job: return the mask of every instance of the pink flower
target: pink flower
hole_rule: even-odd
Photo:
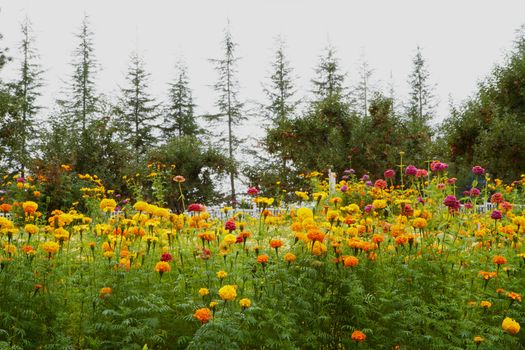
[[[491,202],[494,203],[502,203],[504,200],[504,198],[502,194],[500,193],[494,193],[491,197]]]
[[[396,174],[396,173],[393,169],[389,169],[384,172],[384,177],[388,179],[390,178],[394,178]]]
[[[198,212],[205,211],[205,206],[201,205],[203,204],[193,203],[188,206],[188,211],[191,212]]]
[[[382,189],[385,189],[387,187],[387,183],[386,181],[382,179],[378,179],[374,184],[374,188],[375,187]]]
[[[430,169],[434,172],[444,171],[444,170],[448,169],[448,164],[440,162],[441,161],[433,161],[430,165]]]
[[[444,200],[443,204],[448,207],[449,207],[450,212],[459,210],[460,206],[460,203],[455,196],[451,195],[448,195]]]
[[[471,189],[469,193],[471,197],[478,197],[480,195],[480,191],[479,189],[474,187],[474,188]]]
[[[347,191],[348,190],[348,186],[347,185],[343,185],[344,186],[341,186],[340,190],[342,191],[340,192],[344,192],[343,193]]]
[[[428,176],[428,174],[427,170],[423,169],[418,169],[416,173],[416,177],[419,178]]]
[[[485,173],[485,169],[478,165],[477,165],[472,168],[472,173],[476,175],[483,175]]]
[[[457,178],[450,178],[447,180],[448,184],[455,184],[457,180]]]

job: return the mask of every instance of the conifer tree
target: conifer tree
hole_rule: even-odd
[[[407,130],[407,135],[405,148],[410,151],[407,155],[407,160],[420,164],[428,160],[430,155],[432,130],[429,124],[434,115],[435,104],[433,93],[433,87],[429,81],[429,73],[427,69],[426,63],[418,46],[417,51],[413,61],[413,69],[409,77],[410,93],[410,98],[406,112],[405,123]]]
[[[346,75],[340,72],[339,61],[335,56],[336,50],[331,46],[327,46],[325,55],[320,57],[320,62],[316,70],[317,78],[312,79],[313,91],[318,102],[327,98],[340,97],[344,94],[345,89],[343,85]]]
[[[156,141],[153,130],[156,126],[155,121],[157,117],[157,110],[158,106],[148,92],[148,79],[150,74],[145,71],[143,59],[136,52],[132,52],[130,59],[130,63],[126,79],[127,81],[127,87],[121,89],[122,95],[117,110],[119,118],[120,131],[124,141],[130,146],[135,157],[137,165],[141,158]]]
[[[85,133],[90,121],[94,119],[97,111],[98,97],[96,93],[95,82],[95,75],[98,69],[97,61],[94,56],[93,39],[94,34],[89,27],[89,19],[86,14],[83,19],[79,33],[74,36],[80,41],[73,53],[73,63],[72,61],[73,73],[66,94],[66,98],[58,101],[66,122],[75,137]]]
[[[41,94],[39,90],[42,86],[42,71],[39,64],[37,63],[38,55],[34,47],[34,39],[30,21],[26,18],[25,22],[21,25],[21,29],[23,37],[19,48],[21,56],[19,75],[18,79],[14,84],[15,97],[18,105],[17,112],[13,117],[12,125],[15,133],[15,141],[13,147],[13,155],[19,164],[19,170],[23,178],[29,160],[32,148],[34,145],[31,141],[35,131],[35,117],[40,108],[35,101]]]
[[[202,132],[197,122],[196,116],[194,114],[194,106],[192,92],[189,86],[186,66],[181,63],[177,65],[177,77],[174,82],[170,84],[168,107],[164,119],[162,127],[163,135],[167,140],[175,137],[188,136],[196,136]]]
[[[223,50],[224,56],[219,59],[211,59],[219,76],[219,80],[215,83],[214,88],[218,95],[216,106],[218,109],[218,113],[207,118],[214,124],[224,123],[227,129],[225,135],[220,137],[221,143],[226,143],[228,156],[230,163],[229,178],[230,176],[230,201],[232,205],[236,205],[236,198],[235,181],[237,170],[234,153],[240,142],[239,138],[235,134],[235,127],[239,125],[242,121],[246,119],[243,113],[243,103],[240,102],[238,97],[239,91],[239,84],[236,78],[238,57],[236,57],[235,50],[237,44],[233,42],[229,29],[227,29],[223,43]]]
[[[269,84],[264,89],[268,102],[264,109],[270,124],[266,131],[265,146],[266,150],[271,154],[277,157],[279,173],[280,178],[284,181],[284,185],[286,185],[286,178],[289,174],[287,162],[291,157],[290,153],[293,151],[293,143],[289,136],[291,128],[291,120],[299,102],[295,97],[296,90],[294,85],[293,76],[293,70],[285,56],[285,43],[280,37],[272,65],[272,73]]]
[[[373,73],[373,69],[371,69],[369,64],[366,59],[364,51],[361,56],[358,69],[359,79],[355,90],[358,103],[358,113],[362,118],[366,118],[368,116],[369,102],[371,94],[370,80]]]

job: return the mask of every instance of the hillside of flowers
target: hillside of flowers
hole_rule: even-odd
[[[425,170],[412,165],[386,169],[382,178],[357,177],[350,168],[337,183],[318,172],[305,175],[312,187],[282,194],[296,198],[288,205],[279,197],[267,197],[256,187],[247,188],[244,208],[223,207],[213,211],[203,203],[184,203],[185,212],[171,212],[161,194],[149,202],[139,198],[127,198],[109,189],[93,174],[69,174],[84,183],[78,200],[68,212],[47,207],[51,200],[42,190],[47,179],[16,176],[3,179],[2,186],[0,227],[2,246],[0,257],[0,349],[471,349],[525,349],[525,308],[521,299],[525,290],[525,175],[510,184],[490,177],[480,165],[472,168],[473,181],[468,189],[456,188],[457,179],[448,177],[446,164],[435,160]],[[167,194],[184,199],[185,179],[181,176],[165,179],[181,191]]]

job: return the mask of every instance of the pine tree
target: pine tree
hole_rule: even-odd
[[[18,80],[14,83],[15,91],[15,96],[18,106],[18,112],[15,116],[12,124],[15,131],[16,141],[14,145],[13,154],[19,165],[22,177],[24,176],[27,165],[30,160],[31,151],[33,146],[30,141],[31,137],[35,132],[34,124],[36,115],[40,108],[36,103],[37,98],[41,95],[39,90],[42,86],[42,71],[39,64],[36,62],[38,55],[34,48],[34,39],[32,32],[30,21],[26,18],[25,22],[21,26],[23,37],[20,45],[21,63]]]
[[[409,77],[409,84],[411,89],[410,94],[410,99],[407,111],[407,115],[413,123],[424,125],[428,125],[428,122],[433,118],[434,114],[435,105],[433,93],[434,86],[429,83],[429,73],[426,66],[426,63],[422,55],[420,47],[418,45],[416,55],[413,60],[413,70]]]
[[[343,85],[346,75],[340,72],[339,62],[335,55],[336,53],[335,48],[329,45],[326,49],[326,54],[320,58],[320,62],[316,70],[317,78],[311,80],[314,86],[313,93],[315,94],[317,101],[323,100],[327,98],[331,98],[335,96],[343,96],[345,89]]]
[[[182,64],[177,64],[177,76],[176,81],[170,84],[168,108],[162,126],[163,136],[167,139],[184,136],[196,136],[202,132],[194,114],[194,109],[195,105],[193,102],[192,92],[190,88],[187,73],[187,68]]]
[[[419,47],[417,47],[416,55],[413,60],[413,70],[409,77],[410,93],[410,98],[406,112],[405,124],[407,129],[406,149],[411,151],[407,155],[407,160],[415,163],[420,164],[428,160],[430,149],[432,132],[429,124],[434,114],[435,105],[433,93],[433,87],[429,82],[429,75],[424,58]]]
[[[131,146],[137,164],[139,163],[141,156],[145,155],[147,151],[156,141],[153,130],[157,126],[153,123],[157,117],[156,111],[158,106],[148,92],[148,82],[149,74],[145,70],[144,63],[141,57],[135,51],[130,58],[130,64],[126,79],[129,86],[121,89],[122,96],[117,111],[119,117],[120,131],[125,142]]]
[[[220,141],[227,144],[228,156],[231,166],[229,171],[230,183],[230,191],[231,189],[230,200],[232,205],[236,205],[235,177],[237,173],[234,154],[237,147],[240,141],[234,132],[234,128],[246,119],[243,115],[243,104],[238,100],[239,88],[239,84],[236,77],[237,69],[237,63],[239,59],[235,54],[235,47],[238,45],[233,42],[230,31],[227,29],[223,43],[224,57],[220,59],[212,59],[211,62],[215,64],[215,68],[219,75],[219,79],[213,87],[218,94],[216,105],[218,109],[218,114],[207,117],[213,123],[225,123],[227,127],[227,131],[225,136],[220,138]]]
[[[76,36],[80,43],[74,51],[72,64],[73,72],[70,84],[68,88],[66,99],[57,101],[62,108],[66,123],[68,124],[73,135],[77,137],[85,133],[88,126],[89,122],[93,120],[98,109],[98,97],[96,93],[94,78],[98,68],[96,60],[94,56],[93,39],[94,34],[89,28],[88,16],[86,14],[83,19],[80,31]]]
[[[373,69],[371,69],[366,59],[365,55],[363,50],[363,52],[360,59],[358,71],[359,71],[359,80],[355,90],[357,98],[359,102],[359,109],[358,113],[362,118],[366,118],[368,115],[369,101],[371,94],[370,80],[373,73]]]
[[[264,90],[265,93],[270,103],[265,107],[269,118],[272,121],[273,125],[277,125],[280,121],[284,121],[290,118],[293,114],[298,103],[298,101],[293,99],[296,92],[293,81],[293,70],[290,66],[290,63],[286,60],[284,51],[285,49],[285,42],[279,37],[277,50],[275,54],[275,59],[272,65],[272,69],[273,73],[270,77],[270,83]]]
[[[272,73],[269,84],[263,89],[268,99],[268,104],[264,106],[264,112],[269,120],[270,124],[266,131],[266,137],[264,141],[265,150],[269,153],[276,156],[278,165],[268,163],[268,165],[274,169],[279,169],[279,175],[284,187],[287,183],[287,177],[289,174],[287,162],[291,157],[290,153],[293,151],[293,146],[292,141],[289,136],[291,126],[290,122],[293,116],[299,101],[294,98],[296,92],[293,80],[293,70],[285,56],[285,42],[279,37],[274,61],[272,63]]]

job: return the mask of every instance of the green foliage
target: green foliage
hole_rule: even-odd
[[[466,168],[466,165],[474,162],[485,166],[490,173],[505,180],[515,179],[525,171],[524,149],[522,140],[525,130],[524,107],[523,98],[525,93],[520,82],[525,79],[525,37],[522,32],[518,37],[514,48],[509,54],[505,63],[495,68],[491,74],[480,86],[477,95],[460,106],[445,123],[445,131],[444,138],[448,147],[448,155],[451,161],[455,163],[458,168]]]
[[[149,156],[150,162],[159,162],[163,164],[175,164],[175,174],[184,176],[186,180],[182,185],[183,193],[186,204],[191,203],[217,203],[222,201],[223,195],[216,189],[214,179],[226,173],[230,170],[231,165],[228,158],[219,151],[211,146],[203,144],[200,140],[192,136],[184,136],[171,139],[167,144],[158,147],[150,152]],[[164,185],[166,189],[168,206],[177,209],[177,211],[182,211],[182,202],[179,198],[180,196],[178,184],[169,177]]]

